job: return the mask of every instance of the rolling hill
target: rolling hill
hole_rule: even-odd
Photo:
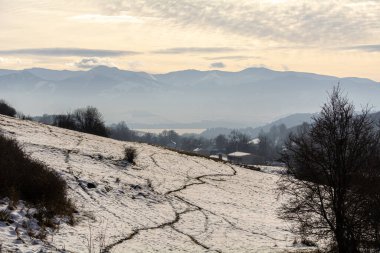
[[[76,223],[73,227],[63,222],[58,230],[49,232],[45,241],[33,239],[28,235],[27,220],[27,209],[20,206],[11,212],[16,222],[9,224],[0,221],[0,240],[3,251],[30,252],[88,252],[90,240],[95,252],[99,252],[99,247],[105,252],[293,252],[307,249],[303,246],[292,244],[296,236],[288,231],[289,225],[276,217],[276,210],[283,200],[278,198],[275,189],[278,175],[249,170],[199,157],[192,157],[145,144],[127,143],[26,121],[0,116],[0,128],[3,134],[16,139],[31,157],[45,163],[65,179],[69,187],[69,196],[77,207]],[[122,161],[123,150],[127,145],[137,149],[138,155],[135,166]],[[4,207],[6,201],[1,200],[0,208]],[[105,239],[102,246],[100,237]]]

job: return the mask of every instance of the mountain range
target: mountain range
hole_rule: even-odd
[[[238,72],[185,70],[161,74],[153,74],[123,70],[113,67],[99,66],[87,71],[54,70],[38,68],[20,70],[0,70],[0,91],[1,97],[7,100],[19,110],[27,114],[35,115],[64,113],[89,104],[98,107],[105,117],[106,121],[110,123],[123,120],[137,127],[141,126],[145,127],[159,125],[171,126],[176,125],[189,125],[200,126],[204,128],[215,127],[238,127],[249,126],[254,127],[294,113],[313,113],[319,111],[320,106],[327,100],[327,93],[335,86],[339,84],[344,92],[359,108],[368,104],[376,110],[380,109],[380,83],[368,79],[349,77],[345,78],[307,73],[288,71],[276,71],[264,68],[249,68]]]

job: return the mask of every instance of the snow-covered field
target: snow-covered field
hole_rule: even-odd
[[[104,252],[290,252],[307,250],[292,243],[296,237],[288,231],[289,225],[276,217],[276,210],[281,202],[274,190],[279,175],[254,171],[197,157],[191,157],[145,144],[127,143],[16,119],[0,116],[0,127],[3,133],[18,140],[30,156],[43,162],[62,175],[69,185],[69,196],[74,202],[79,212],[75,216],[78,223],[74,226],[62,223],[58,230],[49,234],[44,242],[32,241],[21,227],[18,233],[24,242],[18,241],[15,230],[17,223],[22,221],[23,209],[17,209],[11,214],[19,217],[14,224],[7,225],[0,221],[0,244],[3,251],[41,252],[89,252],[89,241],[96,252],[102,247]],[[139,152],[135,167],[122,161],[125,146],[133,146]],[[88,183],[96,184],[96,188],[87,188]]]

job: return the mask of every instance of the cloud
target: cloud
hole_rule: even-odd
[[[17,58],[8,58],[0,57],[0,64],[20,64],[24,62],[21,59]]]
[[[180,47],[178,48],[169,48],[160,50],[152,51],[152,53],[157,54],[177,54],[196,53],[217,53],[230,52],[237,51],[236,49],[227,47]]]
[[[212,32],[216,30],[249,37],[260,38],[266,38],[278,42],[290,42],[295,44],[320,45],[332,44],[336,45],[350,41],[366,41],[380,37],[380,1],[374,0],[343,0],[339,1],[321,0],[298,0],[276,1],[267,0],[245,1],[227,0],[223,1],[213,0],[186,0],[178,1],[156,0],[109,0],[106,5],[99,1],[107,13],[117,15],[123,11],[135,16],[147,16],[157,18],[173,26],[194,27]]]
[[[361,45],[349,47],[342,47],[338,49],[349,50],[355,50],[369,52],[380,52],[380,44],[375,44],[373,45]]]
[[[140,61],[130,61],[128,62],[127,62],[129,69],[135,71],[141,69],[142,66],[143,68],[144,64]]]
[[[94,57],[92,58],[84,58],[80,60],[70,64],[68,65],[74,66],[78,68],[85,69],[90,69],[99,66],[103,66],[116,67],[116,65],[109,60],[111,59],[104,58],[100,58]]]
[[[262,57],[248,56],[235,55],[233,56],[228,56],[212,57],[206,57],[203,59],[210,60],[237,60],[254,59],[262,59]]]
[[[285,71],[289,71],[289,67],[286,65],[282,65],[282,69]]]
[[[88,14],[84,14],[86,15],[81,15],[69,17],[68,19],[71,20],[83,22],[96,23],[142,23],[144,22],[140,19],[136,17],[127,15],[108,15]]]
[[[60,57],[71,56],[94,57],[111,57],[127,55],[135,55],[140,53],[132,51],[112,50],[92,49],[74,48],[32,48],[28,49],[4,50],[0,50],[0,55],[28,55],[49,56]]]
[[[213,62],[215,63],[211,63],[209,67],[212,68],[224,68],[227,66],[222,62]]]
[[[251,65],[246,68],[263,68],[270,69],[274,69],[274,68],[265,64],[253,64],[255,65]]]

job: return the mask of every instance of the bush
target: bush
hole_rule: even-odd
[[[5,116],[15,117],[17,112],[16,111],[13,107],[11,107],[8,103],[3,100],[0,100],[0,114],[7,115]]]
[[[135,164],[135,160],[137,156],[137,150],[135,148],[131,147],[126,147],[124,151],[124,160],[128,161],[130,163]]]
[[[10,197],[12,201],[23,200],[32,204],[42,210],[45,210],[45,213],[51,215],[66,215],[71,216],[75,209],[67,197],[67,187],[66,183],[61,177],[51,170],[45,165],[37,161],[33,160],[24,153],[16,141],[0,134],[0,197]]]
[[[6,209],[2,209],[1,211],[0,209],[0,221],[5,222],[9,222],[11,219],[11,215],[10,211]]]

